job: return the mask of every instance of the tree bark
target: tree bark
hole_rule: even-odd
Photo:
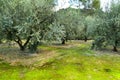
[[[65,38],[62,38],[61,40],[63,45],[64,43],[65,45],[65,40],[66,42]]]
[[[31,36],[29,36],[23,46],[25,46],[26,47],[29,42],[31,38]]]
[[[87,37],[85,35],[84,41],[87,42]]]
[[[26,46],[22,45],[22,42],[20,41],[15,41],[19,46],[20,50],[23,51],[24,51]]]
[[[115,44],[113,47],[113,51],[115,52],[119,51],[117,49],[117,45],[118,41],[116,39]]]
[[[1,39],[0,41],[0,45],[2,43]]]
[[[31,38],[31,36],[29,36],[24,44],[23,45],[22,41],[19,36],[15,36],[17,37],[17,40],[13,40],[19,45],[21,51],[23,51],[27,48],[26,47],[29,42]]]
[[[25,51],[25,46],[21,46],[19,45],[21,51]]]
[[[62,44],[65,44],[65,40],[64,41],[63,39]]]
[[[116,46],[113,46],[113,51],[116,52],[118,51]]]

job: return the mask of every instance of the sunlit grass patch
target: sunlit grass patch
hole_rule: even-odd
[[[36,56],[26,57],[18,60],[17,65],[13,64],[12,66],[10,62],[6,62],[5,59],[1,59],[0,62],[0,80],[120,80],[120,56],[118,55],[111,54],[105,53],[101,55],[100,53],[101,53],[100,51],[96,51],[90,50],[90,43],[91,41],[86,43],[81,41],[76,41],[78,42],[71,41],[73,42],[68,42],[67,45],[41,45],[39,48],[39,52]]]

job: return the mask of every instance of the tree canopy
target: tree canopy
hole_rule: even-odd
[[[2,39],[16,42],[22,51],[23,51],[27,48],[31,50],[32,51],[36,51],[37,47],[41,41],[54,41],[58,40],[62,42],[62,44],[65,44],[65,41],[70,40],[74,40],[83,39],[87,42],[87,39],[94,39],[94,45],[91,47],[101,47],[104,45],[112,45],[114,51],[117,51],[117,47],[120,45],[119,38],[120,40],[119,34],[120,36],[120,4],[112,4],[112,6],[108,11],[104,12],[100,9],[100,1],[98,0],[80,0],[84,6],[84,9],[76,8],[78,9],[69,8],[65,9],[61,9],[57,11],[54,10],[54,0],[5,0],[1,0],[0,3],[0,36],[0,43],[4,40]]]
[[[55,20],[55,16],[53,10],[53,5],[51,0],[50,1],[44,0],[27,0],[1,0],[0,9],[1,13],[0,14],[1,25],[0,27],[1,31],[4,35],[9,40],[15,41],[19,46],[21,50],[25,50],[26,47],[37,46],[41,39],[46,39],[46,34],[48,34],[48,32],[55,31],[54,28],[57,28],[55,27],[50,28],[52,27],[49,26],[51,23],[52,25]],[[53,29],[54,30],[50,30],[52,29]],[[59,30],[61,29],[57,29]],[[60,31],[56,31],[58,32]],[[55,35],[57,35],[56,33]]]
[[[120,38],[120,35],[119,37],[120,33],[120,4],[112,4],[112,6],[109,11],[105,12],[101,11],[99,11],[96,17],[95,23],[97,24],[93,26],[96,26],[92,29],[96,30],[94,32],[95,35],[94,36],[98,37],[97,40],[99,44],[103,45],[105,44],[106,45],[112,45],[113,47],[113,51],[117,51],[117,47],[120,46],[120,40],[119,42]],[[99,45],[97,46],[100,47]]]

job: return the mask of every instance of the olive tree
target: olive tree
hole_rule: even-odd
[[[99,47],[105,44],[106,46],[106,44],[108,45],[112,45],[113,47],[113,51],[117,51],[117,47],[120,46],[120,35],[119,37],[120,33],[120,4],[112,4],[112,7],[110,8],[111,9],[105,12],[99,11],[96,17],[96,20],[94,21],[95,25],[93,26],[96,26],[92,29],[94,29],[95,38],[96,36],[95,43],[95,45],[98,47]],[[96,44],[96,43],[100,43],[98,44]]]
[[[76,39],[74,38],[78,36],[75,35],[77,35],[79,31],[78,32],[80,24],[81,20],[80,22],[81,19],[79,18],[81,18],[79,12],[79,10],[70,8],[67,9],[58,10],[60,11],[56,12],[57,18],[57,20],[60,24],[64,26],[65,34],[61,40],[62,40],[62,44],[65,44],[65,41],[73,39]]]
[[[88,39],[92,39],[91,30],[93,28],[92,24],[93,26],[92,22],[93,24],[94,18],[93,16],[88,16],[90,15],[86,16],[83,15],[81,19],[82,19],[81,22],[80,30],[81,30],[79,34],[78,35],[80,34],[82,38],[86,43]]]
[[[54,14],[52,0],[20,0],[1,0],[2,4],[0,8],[1,14],[0,12],[1,18],[1,22],[2,26],[0,26],[1,30],[2,28],[2,34],[3,32],[6,37],[6,39],[14,41],[19,45],[20,49],[20,50],[24,51],[27,48],[36,50],[38,45],[39,45],[40,40],[41,40],[45,39],[45,35],[51,30],[57,27],[49,27],[55,20],[55,16]]]

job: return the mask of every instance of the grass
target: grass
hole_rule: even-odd
[[[39,51],[37,54],[23,55],[18,55],[21,53],[17,50],[15,51],[13,50],[8,53],[4,52],[6,51],[0,50],[0,54],[2,52],[0,55],[0,80],[120,80],[120,55],[113,52],[101,51],[93,51],[89,49],[91,41],[87,42],[87,43],[80,41],[71,41],[73,42],[69,42],[65,45],[43,45],[39,47]]]

